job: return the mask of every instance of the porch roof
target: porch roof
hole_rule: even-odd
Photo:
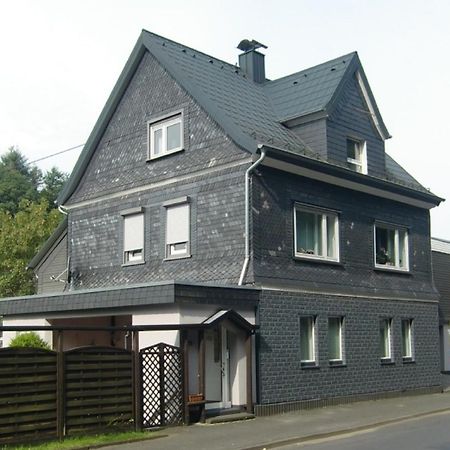
[[[162,282],[152,282],[133,285],[71,291],[55,294],[46,294],[0,299],[0,316],[8,317],[31,316],[44,318],[51,314],[63,313],[90,312],[94,313],[106,310],[119,310],[126,311],[147,306],[180,303],[190,301],[197,303],[223,304],[232,306],[237,305],[254,305],[258,302],[260,289],[251,287],[233,286],[224,286],[190,283],[190,282],[170,280]]]

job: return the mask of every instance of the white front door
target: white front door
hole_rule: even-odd
[[[224,326],[217,329],[205,331],[205,381],[206,409],[231,408],[230,382],[229,379],[230,357],[228,343],[227,329]]]

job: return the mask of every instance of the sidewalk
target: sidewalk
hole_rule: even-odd
[[[355,431],[373,426],[394,422],[407,418],[418,417],[435,412],[450,411],[450,393],[443,393],[361,402],[339,406],[335,406],[273,416],[256,418],[248,421],[214,425],[206,425],[198,424],[185,427],[179,427],[163,430],[169,436],[152,441],[142,442],[117,446],[104,447],[108,450],[141,450],[145,449],[158,450],[251,450],[275,448],[283,444],[293,443],[306,437],[312,437],[318,435],[340,433],[347,431]]]

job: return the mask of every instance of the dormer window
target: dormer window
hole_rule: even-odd
[[[148,123],[148,134],[149,158],[154,159],[179,151],[183,149],[183,126],[182,113],[170,116],[170,117]]]
[[[359,173],[367,174],[367,168],[366,147],[365,142],[352,139],[347,139],[347,162],[348,168],[355,171]]]

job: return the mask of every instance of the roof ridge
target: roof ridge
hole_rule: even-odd
[[[357,56],[357,51],[353,51],[353,52],[343,55],[313,66],[309,67],[293,73],[289,74],[273,80],[267,80],[264,84],[264,86],[270,85],[272,83],[276,83],[276,82],[284,80],[290,77],[298,75],[310,70],[320,68],[318,67],[324,66],[333,62],[338,61],[346,57],[351,57],[353,58],[356,54]]]
[[[242,70],[237,64],[237,63],[234,64],[221,59],[211,55],[189,46],[185,45],[173,40],[155,33],[149,31],[145,29],[142,29],[142,31],[153,36],[161,39],[162,40],[178,46],[183,49],[190,50],[204,56],[208,58],[211,58],[217,61],[227,65],[234,69],[238,68],[241,72]]]

